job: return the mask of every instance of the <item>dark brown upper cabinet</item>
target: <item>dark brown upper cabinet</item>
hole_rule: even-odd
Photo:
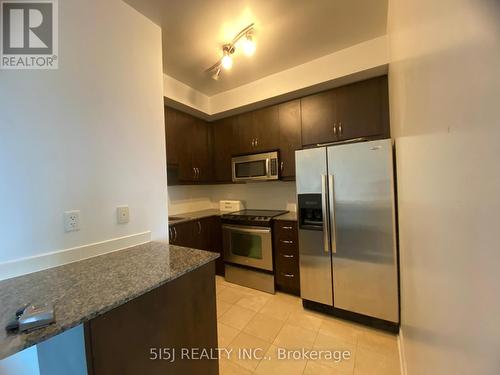
[[[165,116],[167,159],[168,183],[170,185],[179,183],[181,181],[190,181],[193,176],[191,165],[191,154],[185,150],[189,148],[189,137],[186,136],[186,131],[190,129],[190,116],[182,112],[166,107]]]
[[[335,94],[333,91],[329,91],[305,97],[301,99],[302,145],[309,145],[333,142],[337,140],[337,136],[334,127],[336,117]]]
[[[233,151],[233,147],[235,140],[234,129],[234,117],[231,117],[216,121],[212,124],[213,140],[214,178],[215,182],[232,182],[232,173],[231,164]]]
[[[275,150],[279,148],[279,127],[278,106],[272,106],[235,116],[235,143],[236,147],[233,152],[236,154],[247,154]]]
[[[197,183],[208,182],[212,180],[212,159],[210,141],[210,131],[207,123],[190,115],[167,107],[165,113],[167,158],[168,180],[169,185],[187,183]]]
[[[234,151],[235,154],[244,154],[254,152],[255,148],[255,140],[256,136],[254,127],[253,126],[253,112],[249,112],[238,115],[234,118],[234,146],[235,144]]]
[[[279,149],[279,133],[280,129],[279,124],[279,120],[278,105],[272,106],[257,110],[253,112],[253,126],[255,134],[255,146],[254,148],[256,152],[264,152]]]
[[[390,136],[389,125],[387,91],[387,77],[383,76],[355,83],[318,94],[312,95],[301,99],[302,109],[302,142],[304,146],[327,143],[365,137]]]
[[[278,105],[279,121],[279,138],[280,160],[280,177],[284,179],[291,179],[295,178],[295,151],[301,149],[301,105],[300,100],[295,100]]]
[[[336,121],[338,140],[344,140],[354,139],[360,137],[368,137],[388,135],[389,132],[387,94],[387,77],[383,76],[356,83],[341,87],[335,90],[336,94],[337,119]]]
[[[210,129],[208,124],[202,120],[193,117],[193,121],[190,129],[191,141],[189,147],[189,152],[191,156],[191,167],[194,173],[194,181],[201,182],[208,182],[212,181],[212,150],[210,144]]]
[[[174,139],[177,138],[174,134],[180,134],[180,130],[176,129],[178,125],[176,121],[176,112],[177,112],[166,106],[164,107],[165,111],[164,113],[165,119],[165,125],[166,147],[167,164],[173,166],[178,165],[179,159],[180,150],[178,146],[178,142],[174,142]]]
[[[169,108],[165,108],[168,184],[232,183],[231,156],[280,150],[280,179],[291,180],[295,178],[295,151],[303,147],[362,138],[381,138],[390,137],[387,76],[381,76],[287,102],[219,120],[211,124],[179,111]]]

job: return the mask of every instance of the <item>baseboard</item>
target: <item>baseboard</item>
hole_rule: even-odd
[[[403,332],[401,328],[400,327],[398,338],[398,346],[400,361],[401,374],[403,375],[407,375],[406,359],[404,349],[404,343]]]
[[[8,279],[25,274],[70,263],[77,261],[120,250],[141,244],[151,241],[151,231],[144,232],[81,246],[37,255],[0,263],[0,280]]]

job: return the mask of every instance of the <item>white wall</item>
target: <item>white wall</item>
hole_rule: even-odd
[[[408,374],[500,374],[498,351],[500,345],[500,300],[498,227],[500,207],[500,170],[499,166],[500,112],[500,3],[496,0],[391,0],[389,6],[389,33],[391,57],[390,72],[391,121],[396,137],[401,246],[402,316],[403,347]]]
[[[213,185],[203,186],[171,186],[168,188],[169,202],[169,213],[172,215],[212,208],[219,208],[219,200],[242,200],[247,208],[266,209],[285,209],[291,211],[296,211],[296,195],[295,182],[268,182],[241,184]]]
[[[172,100],[198,112],[202,114],[210,114],[210,97],[175,79],[165,74],[163,76],[163,84],[164,96]]]
[[[167,215],[165,149],[164,140],[161,34],[159,27],[119,0],[59,1],[59,71],[0,71],[0,262],[81,245],[150,230],[154,239],[167,238]],[[81,209],[81,232],[65,233],[63,229],[63,210]],[[116,225],[116,205],[129,204],[131,220],[127,225]],[[7,361],[0,362],[0,374],[21,374],[11,364]],[[27,352],[29,358],[36,357],[36,349]]]
[[[211,201],[212,191],[212,186],[168,186],[168,211],[170,215],[198,211],[208,209],[215,208],[215,202]]]
[[[162,89],[161,32],[159,27],[119,0],[81,2],[72,0],[59,2],[59,32],[60,48],[59,71],[0,71],[0,196],[2,200],[0,215],[0,262],[150,230],[153,238],[166,238],[166,184]],[[63,229],[63,211],[81,209],[81,232],[65,233]],[[131,222],[126,225],[116,225],[116,209],[117,205],[130,205]]]

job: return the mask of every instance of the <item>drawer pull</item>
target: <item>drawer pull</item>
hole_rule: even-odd
[[[292,278],[296,277],[295,276],[294,274],[290,274],[281,272],[281,275],[285,277]]]
[[[293,241],[291,240],[279,240],[283,243],[288,244],[293,244]]]
[[[287,254],[283,254],[281,255],[285,258],[294,258],[294,255]]]
[[[291,226],[282,226],[282,229],[288,230],[292,230],[294,228]]]

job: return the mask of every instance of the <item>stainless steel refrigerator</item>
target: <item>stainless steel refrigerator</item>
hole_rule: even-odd
[[[394,180],[392,142],[388,139],[302,150],[296,152],[296,180],[298,201],[300,271],[301,293],[302,299],[330,306],[335,309],[356,313],[394,323],[399,322],[398,279],[398,259],[397,255]]]

